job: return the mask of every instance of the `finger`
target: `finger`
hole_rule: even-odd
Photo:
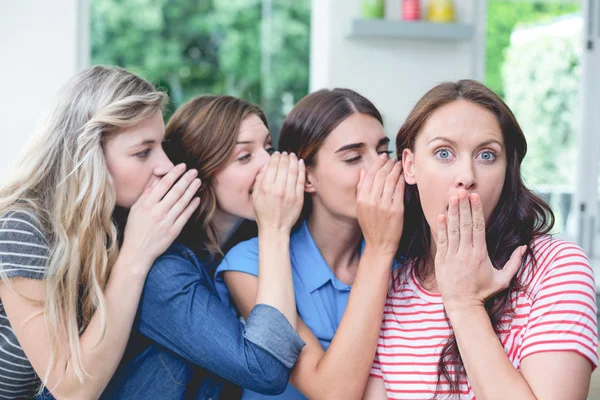
[[[286,197],[291,198],[295,198],[296,196],[297,182],[299,170],[299,163],[297,158],[295,154],[291,153],[289,156],[289,161],[288,174],[286,182]]]
[[[454,254],[458,251],[460,237],[459,224],[458,197],[452,196],[449,201],[448,215],[447,220],[448,252],[450,254]]]
[[[275,182],[277,174],[278,167],[281,155],[279,152],[275,152],[271,157],[268,164],[266,169],[265,176],[262,182],[263,186],[261,187],[265,187]]]
[[[438,223],[437,224],[437,236],[436,253],[436,257],[443,257],[447,254],[448,248],[448,240],[447,233],[446,218],[444,214],[439,214],[437,219]]]
[[[369,169],[366,173],[363,179],[360,189],[360,193],[366,195],[370,193],[372,188],[373,182],[375,178],[376,173],[384,166],[387,160],[387,154],[383,154],[378,157],[373,165]]]
[[[151,192],[148,197],[148,200],[154,203],[160,202],[161,200],[173,185],[178,178],[184,173],[186,168],[185,164],[179,164],[179,165],[170,170],[167,174],[163,176],[157,184],[152,188]]]
[[[298,163],[299,166],[298,175],[296,186],[296,193],[297,197],[303,201],[304,197],[306,174],[305,164],[303,159],[300,159]]]
[[[458,189],[459,207],[459,216],[460,236],[460,240],[459,247],[466,249],[472,249],[473,227],[473,223],[472,218],[470,201],[467,192],[463,189]]]
[[[479,195],[473,192],[470,196],[471,207],[473,222],[473,247],[478,250],[486,250],[485,222],[482,204]]]
[[[197,193],[201,185],[200,179],[194,179],[191,183],[186,189],[182,196],[177,200],[167,213],[167,222],[174,223],[179,216],[184,210]]]
[[[286,189],[286,183],[288,178],[289,162],[289,157],[287,153],[283,152],[280,157],[280,158],[277,170],[277,174],[275,180],[275,186],[281,190],[281,193],[285,193]]]
[[[498,282],[502,290],[508,287],[512,279],[518,271],[522,263],[523,258],[527,249],[527,246],[518,246],[513,252],[510,258],[502,270],[497,270]]]
[[[176,184],[172,186],[168,192],[159,203],[160,207],[167,213],[180,198],[181,198],[197,176],[198,174],[197,170],[193,169],[187,171]]]
[[[196,210],[200,203],[200,199],[197,197],[191,200],[183,212],[179,216],[175,221],[172,227],[178,236],[179,234],[192,215],[195,210]]]
[[[383,192],[384,187],[387,179],[393,168],[396,163],[392,160],[388,160],[384,165],[377,173],[374,180],[371,192],[370,197],[378,201],[382,198]]]
[[[382,204],[387,205],[391,205],[393,201],[393,198],[395,191],[397,185],[401,175],[401,168],[399,163],[393,161],[394,164],[392,168],[385,181],[382,194]]]
[[[253,199],[255,199],[261,188],[263,183],[268,165],[268,163],[263,165],[259,171],[255,180],[255,182],[252,188],[252,195]]]

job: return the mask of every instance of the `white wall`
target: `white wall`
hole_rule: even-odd
[[[440,40],[389,38],[346,38],[346,31],[351,20],[360,16],[360,0],[312,0],[310,88],[311,92],[322,88],[347,87],[355,90],[371,100],[383,115],[387,135],[393,139],[398,129],[418,99],[437,83],[464,78],[481,79],[482,57],[483,30],[481,24],[475,26],[473,40]],[[478,0],[456,0],[458,22],[473,23],[476,15],[484,15],[481,9],[476,9]],[[401,0],[386,0],[386,19],[400,19]]]
[[[82,13],[78,7],[82,2],[78,0],[0,0],[0,75],[2,79],[2,95],[0,99],[0,120],[2,124],[0,131],[0,182],[4,181],[9,171],[27,140],[32,136],[39,120],[60,87],[83,65],[87,64],[87,50],[81,53],[80,48],[87,48],[87,29],[78,33],[78,27],[82,20]]]

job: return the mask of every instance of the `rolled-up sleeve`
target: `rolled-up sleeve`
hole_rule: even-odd
[[[265,350],[287,367],[291,369],[294,365],[305,343],[299,336],[285,317],[280,311],[271,306],[263,304],[257,304],[253,309],[247,320],[245,335],[247,339]]]

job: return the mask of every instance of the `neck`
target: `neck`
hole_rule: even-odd
[[[219,246],[222,248],[227,242],[235,232],[243,221],[243,218],[229,214],[217,208],[213,217],[212,221],[216,228],[218,237]]]
[[[352,269],[356,270],[360,257],[360,246],[362,235],[357,219],[342,218],[334,216],[324,210],[320,210],[317,208],[312,210],[311,214],[307,221],[308,228],[314,241],[322,256],[335,275],[339,278],[339,274],[347,270]]]

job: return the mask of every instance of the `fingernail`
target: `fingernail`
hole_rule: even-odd
[[[521,256],[525,256],[524,255],[526,252],[527,248],[526,244],[524,247],[523,245],[520,252]]]
[[[480,198],[478,194],[474,193],[473,192],[470,196],[471,202],[474,203],[478,203],[480,200]]]
[[[387,159],[388,157],[389,156],[385,153],[383,153],[379,155],[379,158],[382,159]]]
[[[195,169],[192,169],[188,171],[189,174],[193,176],[197,175],[198,173],[199,172]]]
[[[295,157],[296,156],[294,152],[291,152],[290,155],[291,157]]]
[[[305,160],[301,159],[299,160],[299,164],[300,164],[304,165],[304,161]]]
[[[178,165],[177,168],[179,170],[185,170],[186,166],[186,164],[184,163],[182,163]]]
[[[454,206],[456,206],[458,203],[458,198],[453,196],[453,197],[450,198],[450,204]]]
[[[459,189],[458,192],[458,196],[460,199],[464,199],[467,197],[467,193],[466,190],[462,189]]]

